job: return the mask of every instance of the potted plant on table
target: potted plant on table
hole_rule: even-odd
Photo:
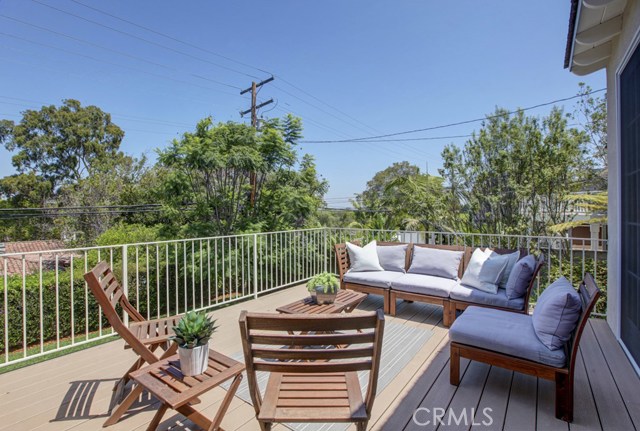
[[[191,376],[202,374],[207,369],[209,352],[209,341],[211,336],[217,328],[214,321],[203,312],[198,312],[192,311],[186,313],[179,322],[178,325],[173,327],[175,335],[169,338],[178,344],[178,348],[181,370],[184,375]]]
[[[340,285],[338,279],[333,273],[323,272],[311,278],[307,284],[307,288],[313,298],[314,297],[317,304],[330,304],[334,302]]]

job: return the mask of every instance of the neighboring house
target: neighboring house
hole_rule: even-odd
[[[608,179],[609,192],[608,203],[608,264],[607,321],[636,366],[640,363],[640,115],[640,0],[572,0],[571,13],[565,60],[565,67],[575,74],[583,76],[605,68],[607,77]]]
[[[55,240],[49,240],[47,241],[33,241],[11,242],[0,243],[0,275],[4,275],[6,260],[6,269],[7,275],[11,275],[22,274],[23,270],[28,274],[37,273],[40,266],[40,255],[42,258],[42,263],[43,269],[53,269],[55,266],[55,257],[51,254],[28,254],[24,255],[24,264],[23,257],[19,255],[15,256],[1,256],[4,254],[34,252],[55,250],[64,248],[64,242]],[[69,259],[61,259],[59,256],[58,261],[59,268],[66,267]]]

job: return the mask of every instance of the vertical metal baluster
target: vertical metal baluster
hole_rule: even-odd
[[[151,319],[150,300],[150,291],[149,268],[149,247],[147,244],[145,247],[145,268],[146,278],[145,276],[146,282],[146,306],[147,310],[146,311],[148,321]]]
[[[269,258],[270,266],[270,278],[269,289],[276,287],[275,286],[274,277],[274,265],[273,244],[273,238],[274,234],[270,232],[269,236],[270,246]]]
[[[71,333],[71,345],[75,344],[75,337],[74,304],[74,276],[73,278],[74,272],[74,255],[70,253],[70,311],[70,315],[71,323],[70,321]]]
[[[215,278],[215,299],[216,305],[219,301],[218,296],[218,243],[217,239],[214,238],[214,250],[215,262],[214,266]]]
[[[562,269],[562,251],[563,247],[561,241],[559,244],[560,246],[558,250],[559,264],[559,272],[560,276],[563,276]]]
[[[183,271],[184,275],[183,280],[184,284],[183,285],[183,289],[184,309],[185,313],[187,312],[188,308],[188,296],[187,292],[188,288],[187,281],[187,259],[186,252],[187,248],[186,244],[186,240],[185,239],[182,243],[183,247]]]
[[[42,264],[42,255],[40,252],[39,257],[39,314],[40,320],[39,324],[40,334],[40,353],[44,353],[44,321],[43,298],[43,287]]]
[[[160,302],[160,259],[159,244],[156,243],[156,315],[159,320],[160,316],[160,311],[161,307]]]
[[[225,296],[226,287],[225,266],[226,268],[225,259],[225,254],[224,239],[222,238],[221,237],[220,241],[222,253],[222,259],[221,263],[222,273],[222,300],[223,304],[226,301]]]
[[[231,239],[228,235],[227,239],[228,259],[228,275],[229,279],[228,290],[228,300],[234,299],[233,298],[233,296],[231,292],[233,284],[232,275],[232,256]]]
[[[583,238],[582,243],[582,273],[581,277],[584,278],[584,276],[586,269],[585,264],[586,264],[585,245],[585,241]]]
[[[60,348],[60,318],[59,295],[59,256],[57,253],[55,256],[55,300],[56,314],[55,318],[56,332],[56,348]],[[5,312],[6,315],[6,309]]]
[[[570,264],[570,280],[573,285],[573,271],[574,257],[573,242],[573,238],[570,238],[569,242]]]
[[[208,306],[212,306],[211,299],[211,254],[210,239],[207,239],[207,278],[208,300]]]
[[[195,247],[194,240],[192,240],[191,243],[191,278],[192,284],[191,282],[192,290],[192,308],[194,309],[196,308],[195,285]]]
[[[85,313],[85,341],[89,340],[89,317],[88,288],[88,284],[85,280],[84,285],[84,289],[85,297],[84,295]],[[88,272],[88,255],[87,250],[84,250],[84,273]]]
[[[241,275],[242,297],[246,297],[245,271],[246,262],[245,257],[245,248],[246,236],[242,236],[241,239]]]
[[[170,299],[169,292],[170,288],[169,281],[170,273],[169,268],[170,264],[169,253],[169,244],[167,241],[165,244],[165,289],[166,301],[165,305],[166,309],[166,315],[169,316],[170,314]]]
[[[596,284],[597,286],[598,282],[597,268],[598,260],[598,247],[599,245],[596,241],[596,246],[594,252],[593,251],[594,266],[593,273],[594,271],[593,278],[594,276],[594,281]]]
[[[235,297],[237,298],[239,295],[240,288],[239,287],[239,281],[238,260],[238,246],[237,239],[238,241],[238,236],[234,236],[234,248],[235,270]]]
[[[9,319],[8,294],[8,263],[6,258],[3,258],[3,267],[4,289],[3,293],[4,305],[4,325],[5,329],[4,334],[4,349],[5,363],[9,363],[9,352],[10,348],[9,343]]]
[[[102,327],[102,317],[101,308],[98,303],[98,318],[99,330],[98,335],[101,336],[103,332]],[[101,249],[97,249],[97,262],[101,262]],[[113,271],[113,262],[111,258],[110,261],[110,267]]]
[[[257,299],[258,297],[258,281],[257,277],[258,263],[257,258],[258,260],[257,241],[257,234],[254,233],[253,236],[253,288],[254,298]]]
[[[175,314],[179,314],[179,282],[178,259],[178,244],[176,241],[174,244],[174,248],[175,280]]]
[[[139,247],[135,245],[135,260],[136,282],[136,308],[139,312],[140,310],[139,287],[140,282],[139,281]]]
[[[199,241],[200,256],[199,260],[200,264],[199,263],[200,269],[200,307],[204,309],[204,300],[203,279],[203,266],[202,259],[203,253],[202,240]]]

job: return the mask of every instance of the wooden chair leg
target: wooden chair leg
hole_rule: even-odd
[[[261,431],[270,431],[272,426],[272,424],[268,422],[265,422],[259,421],[259,426],[260,424]]]
[[[107,427],[114,424],[118,422],[118,421],[136,400],[140,396],[143,391],[143,387],[137,384],[132,390],[130,394],[124,399],[122,403],[118,405],[116,409],[103,425],[103,427]]]
[[[556,388],[555,413],[557,418],[571,423],[573,419],[573,383],[571,377],[567,374],[557,373],[555,378],[556,384]]]
[[[154,416],[147,428],[147,431],[155,431],[158,427],[168,407],[166,404],[162,404]]]
[[[383,310],[384,314],[390,314],[391,311],[390,306],[391,299],[390,297],[390,293],[388,290],[383,296]]]
[[[450,345],[450,384],[455,386],[459,385],[460,375],[460,352],[458,346]]]
[[[388,313],[392,316],[395,316],[397,311],[397,301],[396,296],[394,292],[390,292],[389,295],[389,309]]]
[[[368,423],[369,422],[357,422],[356,425],[357,431],[366,431]]]
[[[455,319],[455,304],[449,301],[445,301],[443,304],[443,326],[448,327],[446,328],[450,327]]]

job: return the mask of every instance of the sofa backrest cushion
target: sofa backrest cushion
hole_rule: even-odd
[[[540,296],[533,313],[532,320],[533,326],[536,334],[542,343],[550,349],[555,350],[564,347],[565,343],[570,339],[571,335],[575,329],[582,310],[582,304],[581,299],[578,293],[566,278],[561,277],[546,288]]]
[[[406,258],[407,254],[408,244],[403,244],[399,245],[377,245],[377,252],[380,264],[385,271],[405,272]]]
[[[408,272],[412,273],[436,276],[452,279],[458,279],[459,270],[464,253],[464,251],[449,250],[437,248],[414,246],[412,256],[411,263]]]
[[[483,252],[479,247],[473,253],[461,280],[462,285],[470,287],[489,293],[496,294],[498,290],[498,283],[508,263],[509,255],[500,255],[492,252],[487,249]]]
[[[514,299],[524,297],[533,277],[536,265],[536,258],[532,255],[527,255],[516,262],[510,274],[505,288],[507,297],[509,299]]]
[[[346,244],[349,256],[350,266],[349,271],[355,272],[372,271],[383,271],[384,269],[380,264],[377,252],[377,244],[375,240],[363,247],[347,242]]]
[[[506,288],[508,281],[510,275],[516,263],[520,257],[520,251],[515,251],[515,252],[504,255],[507,260],[507,264],[502,274],[498,284],[499,288]]]

